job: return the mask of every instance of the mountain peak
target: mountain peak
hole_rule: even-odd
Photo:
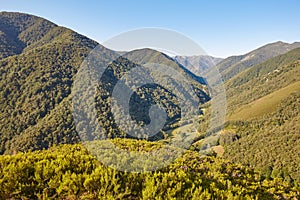
[[[1,44],[0,53],[0,59],[13,55],[20,54],[25,48],[34,43],[35,43],[45,36],[50,30],[57,26],[57,25],[45,19],[35,16],[27,14],[15,12],[0,12],[0,46]]]
[[[90,48],[94,48],[98,43],[67,28],[59,26],[43,18],[27,14],[15,12],[0,12],[0,59],[19,54],[37,47],[54,42],[60,43],[69,40],[76,41],[82,45]]]
[[[282,41],[276,41],[278,42],[270,43],[271,44],[289,44]]]

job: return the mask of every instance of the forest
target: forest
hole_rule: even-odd
[[[300,125],[300,43],[287,44],[282,42],[268,44],[244,55],[234,56],[223,59],[196,56],[175,58],[159,51],[147,48],[125,52],[121,55],[80,34],[42,18],[27,14],[0,11],[0,199],[165,199],[287,199],[300,199]],[[185,93],[175,93],[180,87],[173,76],[166,79],[164,74],[152,74],[154,80],[163,80],[161,84],[146,84],[136,89],[129,100],[131,120],[141,127],[151,124],[150,107],[159,104],[166,112],[166,122],[155,137],[151,137],[141,128],[134,137],[118,126],[116,117],[126,126],[127,119],[123,117],[122,108],[112,106],[115,100],[112,96],[114,88],[121,79],[130,85],[138,82],[144,74],[138,74],[133,78],[124,78],[130,70],[152,63],[169,67],[189,82],[196,99],[197,112],[195,121],[199,123],[195,128],[192,123],[196,114],[190,108],[187,112],[189,119],[183,118],[180,102]],[[199,70],[210,70],[210,66],[205,59],[215,59],[226,89],[227,102],[227,113],[224,125],[207,132],[212,117],[211,89],[204,77],[193,74],[188,68],[194,64],[199,65]],[[75,94],[74,85],[78,83],[79,88],[89,81],[83,77],[77,82],[82,64],[89,54],[97,46],[101,51],[101,60],[116,58],[111,61],[98,81],[94,96]],[[161,162],[172,156],[161,153],[158,149],[185,139],[190,142],[188,147],[182,144],[182,150],[167,146],[168,153],[175,153],[175,159],[169,164]],[[75,112],[76,106],[82,102],[88,104],[90,99],[95,104],[96,116],[92,121],[86,121],[90,114],[88,105],[80,112]],[[103,128],[100,134],[90,125],[95,122]],[[135,159],[141,153],[147,162]],[[117,146],[116,152],[109,150],[110,144]],[[194,102],[186,102],[189,109]],[[192,135],[196,136],[191,139],[187,136]],[[162,163],[164,167],[156,168]]]

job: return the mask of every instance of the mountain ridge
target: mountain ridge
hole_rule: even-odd
[[[218,64],[217,67],[222,75],[223,79],[225,82],[244,70],[262,62],[266,61],[269,59],[282,54],[286,53],[291,50],[300,47],[300,42],[288,43],[286,43],[279,41],[278,42],[270,43],[251,51],[250,52],[243,55],[236,56],[232,56],[225,59]]]
[[[0,142],[0,153],[9,153],[46,148],[59,143],[76,143],[81,140],[74,126],[71,98],[73,82],[83,61],[96,46],[97,46],[106,57],[117,53],[108,49],[94,41],[67,28],[59,26],[41,18],[26,14],[1,12],[0,17],[0,31],[8,33],[10,31],[14,37],[23,43],[22,48],[14,52],[14,44],[5,44],[6,51],[1,54],[3,58],[0,61],[0,111],[0,118],[1,122],[0,131],[2,135]],[[106,111],[100,113],[100,122],[106,129],[109,137],[126,137],[115,125],[111,111],[107,108],[111,105],[105,94],[112,91],[112,83],[118,81],[121,76],[132,68],[139,65],[130,61],[125,57],[119,56],[119,58],[110,63],[103,79],[111,81],[98,90],[100,97],[97,106]],[[135,94],[133,101],[141,102],[143,109],[136,109],[140,106],[136,106],[131,111],[135,119],[141,123],[149,123],[149,116],[143,116],[150,104],[159,102],[166,107],[170,119],[167,123],[175,123],[180,117],[180,110],[171,92],[159,86],[150,86]],[[172,59],[157,51],[152,50],[147,52],[140,50],[135,56],[149,56],[147,62],[152,62],[155,56],[175,69],[180,71],[193,85],[200,102],[208,101],[208,95],[204,89],[204,81],[200,83],[200,77],[193,76],[191,72],[179,65]],[[149,89],[153,94],[146,96],[144,92]],[[1,38],[9,40],[6,33]],[[165,101],[168,96],[173,98]],[[152,99],[148,101],[145,97]]]

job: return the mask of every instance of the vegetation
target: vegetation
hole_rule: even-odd
[[[214,151],[206,151],[206,157],[202,154],[208,145],[203,141],[210,134],[206,133],[210,116],[210,99],[204,79],[195,75],[173,59],[160,52],[149,49],[141,49],[126,53],[109,64],[99,82],[95,99],[97,112],[97,121],[103,127],[106,140],[87,142],[84,147],[80,142],[79,132],[75,130],[72,106],[72,88],[81,63],[97,43],[64,27],[60,27],[44,19],[26,14],[0,12],[0,154],[14,154],[0,156],[0,199],[294,199],[300,199],[300,160],[299,156],[300,104],[299,86],[300,80],[300,52],[299,43],[287,44],[280,42],[268,45],[242,56],[234,56],[221,61],[218,66],[226,83],[228,102],[228,118],[223,130],[217,130],[220,134],[209,138]],[[131,69],[150,63],[157,63],[171,67],[185,77],[190,83],[199,100],[200,127],[195,127],[185,121],[181,121],[180,97],[159,84],[147,84],[137,89],[130,99],[130,115],[140,126],[150,124],[150,116],[145,115],[153,104],[160,104],[167,111],[167,120],[159,136],[146,141],[133,139],[118,127],[111,107],[113,90],[117,82]],[[115,160],[122,160],[125,154],[120,150],[148,153],[164,145],[172,138],[185,137],[187,133],[198,133],[190,149],[171,164],[153,172],[135,173],[116,171]],[[134,160],[135,153],[131,153],[128,157],[130,167],[142,171],[158,164],[163,157],[159,153],[145,166]],[[99,147],[105,147],[110,142],[117,146],[120,151],[110,151],[106,149],[99,154]],[[163,83],[172,88],[176,83],[172,78]],[[104,54],[111,55],[113,51],[100,46]],[[137,76],[133,79],[124,79],[133,84],[141,76]],[[162,74],[154,74],[156,79],[163,80]],[[114,113],[121,115],[121,110],[116,107]],[[180,122],[186,125],[174,130]],[[79,121],[80,126],[88,125],[83,121]],[[148,133],[139,132],[142,138]]]
[[[1,43],[3,51],[0,61],[0,131],[1,135],[0,142],[0,154],[47,148],[54,144],[67,143],[78,143],[80,139],[75,129],[72,110],[71,91],[74,79],[83,60],[97,44],[97,43],[64,27],[60,27],[48,21],[38,17],[19,13],[11,13],[1,12],[0,17],[0,23],[1,39],[12,42]],[[119,137],[128,137],[116,124],[111,109],[111,94],[116,83],[125,73],[139,65],[149,62],[158,62],[174,68],[189,80],[199,98],[200,103],[208,101],[209,97],[203,79],[194,75],[167,56],[159,52],[148,49],[135,51],[117,59],[110,64],[100,81],[97,96],[98,121],[105,130],[105,136],[110,138]],[[150,106],[156,103],[163,106],[169,115],[164,130],[172,128],[177,124],[181,116],[177,97],[171,92],[159,85],[152,84],[140,87],[130,100],[130,113],[133,119],[141,125],[149,124],[150,120],[149,116],[144,114],[148,112]],[[103,53],[111,55],[112,51],[100,46]],[[161,133],[157,139],[163,138],[167,135]],[[138,60],[143,61],[138,63],[132,62]],[[12,41],[19,41],[13,44]],[[157,138],[149,138],[152,140]]]
[[[288,86],[300,80],[299,76],[300,72],[299,63],[300,55],[300,48],[298,48],[286,53],[288,54],[281,55],[262,63],[255,66],[241,73],[232,79],[226,82],[226,88],[227,96],[229,97],[227,101],[229,113],[243,106],[267,95],[271,94],[271,93]]]
[[[0,183],[1,199],[269,199],[286,199],[299,198],[299,192],[291,187],[288,183],[283,182],[280,178],[265,180],[256,172],[253,169],[230,163],[226,161],[212,157],[202,157],[196,152],[187,152],[183,157],[178,159],[171,165],[158,171],[143,173],[131,173],[121,172],[108,167],[101,164],[91,155],[87,151],[82,145],[62,145],[53,147],[47,150],[24,153],[19,153],[13,156],[0,156]],[[118,140],[113,143],[120,144],[123,148],[136,149],[136,142]],[[151,147],[150,142],[142,142],[144,151]]]
[[[256,117],[260,117],[266,114],[266,113],[270,113],[274,111],[276,111],[278,104],[279,104],[294,93],[300,93],[300,81],[299,81],[280,89],[250,103],[243,106],[242,106],[234,112],[234,114],[229,117],[229,120],[246,120],[251,119]]]
[[[265,177],[280,177],[292,182],[294,181],[299,182],[300,178],[299,157],[298,155],[300,146],[298,137],[300,128],[299,126],[300,106],[299,101],[300,53],[300,49],[298,48],[284,54],[273,58],[250,68],[242,72],[230,80],[226,84],[228,97],[228,121],[224,129],[220,135],[219,143],[225,147],[224,157],[229,160],[254,167],[261,170]]]
[[[300,49],[297,48],[285,54],[277,56],[243,71],[225,83],[227,94],[227,103],[228,108],[227,121],[223,129],[218,132],[218,137],[215,138],[214,149],[217,153],[232,162],[254,167],[261,172],[264,177],[269,178],[273,178],[278,177],[297,185],[300,179],[299,174],[300,170],[299,165],[300,161],[298,156],[300,147],[298,134],[300,129],[299,124],[300,109],[299,101],[300,87],[299,89],[300,61]],[[203,149],[203,138],[207,137],[206,128],[209,121],[209,115],[205,115],[201,119],[201,125],[198,129],[199,133],[191,149]],[[208,104],[201,107],[206,110],[210,109]]]
[[[250,120],[244,121],[228,122],[227,127],[228,130],[225,136],[228,134],[233,135],[232,140],[223,140],[222,145],[226,146],[224,157],[234,162],[237,162],[259,168],[264,171],[264,176],[269,177],[280,177],[285,179],[288,181],[300,181],[299,170],[299,151],[300,147],[299,132],[300,128],[299,124],[300,116],[299,117],[300,99],[299,92],[291,95],[283,100],[274,112],[266,114],[262,117]]]

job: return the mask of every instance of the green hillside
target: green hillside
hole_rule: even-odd
[[[240,73],[233,78],[226,82],[228,109],[227,123],[219,139],[220,144],[225,147],[224,157],[232,161],[255,167],[263,172],[265,177],[281,177],[289,181],[300,180],[299,174],[300,170],[299,165],[300,162],[298,154],[300,146],[298,137],[300,128],[299,126],[300,108],[299,100],[300,88],[300,49],[298,48],[285,54],[280,55],[252,67]]]
[[[0,59],[3,58],[21,53],[28,45],[37,41],[45,34],[50,30],[56,26],[56,25],[46,20],[41,19],[41,18],[29,15],[19,13],[15,13],[1,12],[0,17]]]
[[[11,30],[18,38],[28,34],[32,27],[44,30],[45,31],[33,31],[34,35],[30,36],[40,40],[28,42],[20,53],[0,60],[1,72],[0,86],[1,90],[0,100],[1,120],[0,133],[1,131],[0,152],[3,153],[8,149],[18,150],[18,145],[11,142],[21,135],[29,140],[32,147],[40,146],[39,148],[47,147],[51,144],[56,143],[69,143],[78,142],[79,139],[72,125],[72,114],[70,111],[65,113],[54,113],[55,109],[71,94],[72,78],[76,73],[79,66],[83,59],[96,43],[68,29],[52,24],[52,28],[44,27],[43,23],[34,23],[28,28],[24,28],[23,24],[30,24],[33,19],[40,21],[43,19],[24,14],[14,13],[1,13],[1,17],[5,18],[5,22],[16,28]],[[42,125],[38,125],[41,120],[46,117],[51,118],[57,118],[57,122],[44,121]],[[27,129],[35,130],[31,133],[25,133]],[[68,107],[63,110],[70,110],[70,102]],[[46,133],[44,126],[48,126]],[[36,48],[31,48],[33,44]],[[62,124],[56,123],[61,121]],[[45,23],[49,23],[45,19]],[[51,117],[48,115],[56,115]],[[13,31],[18,30],[18,33]],[[33,135],[37,137],[30,137]],[[51,135],[57,133],[57,135]]]
[[[20,44],[4,44],[7,51],[3,52],[3,59],[0,59],[0,118],[1,122],[0,127],[0,153],[12,153],[16,151],[36,150],[50,147],[54,144],[65,143],[78,143],[80,139],[75,129],[73,115],[71,98],[73,82],[84,59],[98,43],[73,31],[56,25],[44,19],[26,14],[1,12],[0,17],[0,30],[7,34],[2,35],[5,40],[19,41]],[[117,81],[128,71],[140,65],[129,60],[125,57],[120,57],[109,65],[101,80],[97,93],[97,109],[100,110],[98,118],[105,131],[105,137],[127,137],[127,135],[119,129],[114,121],[110,106],[110,96]],[[140,125],[148,124],[150,119],[146,114],[152,104],[157,103],[163,106],[169,115],[164,128],[166,130],[178,125],[181,114],[176,97],[170,91],[158,85],[150,85],[141,88],[132,98],[131,115]],[[155,61],[169,66],[177,70],[190,81],[201,103],[208,101],[209,97],[202,78],[196,76],[170,58],[159,52],[147,49],[127,53],[129,59],[136,60],[144,56],[143,63]],[[101,52],[108,56],[116,53],[100,45]],[[157,139],[161,139],[168,136],[161,133]],[[15,47],[20,47],[19,51],[14,51]],[[158,58],[160,60],[152,60]]]
[[[239,108],[229,117],[229,120],[246,120],[254,118],[261,117],[266,114],[276,111],[277,106],[284,100],[288,97],[292,95],[294,93],[300,93],[300,81],[291,84],[274,92],[254,101]]]
[[[227,100],[229,113],[230,113],[240,107],[254,101],[267,95],[275,91],[288,86],[293,83],[300,81],[299,75],[300,73],[300,47],[287,53],[273,58],[267,61],[263,62],[244,71],[239,74],[225,83],[226,91],[228,99]]]
[[[0,155],[0,176],[0,199],[171,199],[300,199],[300,122],[300,47],[300,43],[289,44],[278,42],[266,45],[245,55],[233,56],[223,60],[216,59],[219,69],[225,81],[228,107],[227,120],[223,128],[216,127],[219,134],[211,136],[206,132],[211,115],[210,98],[205,79],[194,74],[183,65],[199,61],[199,57],[174,59],[161,52],[150,49],[139,49],[129,52],[122,52],[122,56],[100,45],[101,58],[110,61],[94,89],[95,96],[89,95],[85,96],[74,92],[74,85],[79,79],[79,85],[89,83],[79,69],[83,61],[98,44],[94,41],[73,31],[36,16],[20,13],[0,12]],[[142,128],[151,123],[150,108],[156,103],[166,111],[166,121],[158,134],[152,137],[145,131],[136,131],[138,136],[132,136],[118,126],[117,117],[123,122],[127,122],[119,106],[112,108],[117,98],[111,97],[118,82],[133,84],[142,79],[146,72],[137,73],[133,78],[127,76],[131,70],[154,63],[173,69],[180,74],[180,78],[187,80],[195,94],[200,122],[200,127],[195,127],[191,122],[194,115],[193,109],[187,109],[189,119],[183,119],[180,101],[185,96],[174,76],[164,80],[166,75],[160,71],[152,72],[153,79],[161,81],[166,87],[153,83],[146,84],[138,88],[129,99],[129,109],[130,119]],[[142,171],[148,169],[166,159],[159,154],[147,165],[135,160],[127,153],[128,160],[122,160],[123,153],[111,152],[109,148],[104,148],[101,155],[104,160],[97,160],[86,148],[100,151],[99,144],[106,145],[109,140],[121,150],[133,152],[150,152],[168,143],[171,139],[184,138],[188,140],[188,135],[196,135],[191,146],[182,157],[177,158],[174,163],[152,172],[142,173],[132,173],[119,171],[114,169],[116,159]],[[95,121],[104,129],[99,133],[91,126],[92,122],[83,120],[90,115],[88,106],[76,114],[79,129],[75,130],[74,110],[79,102],[89,103],[91,97],[96,109]],[[215,59],[206,56],[199,65],[204,70],[211,68],[205,59]],[[81,144],[81,132],[88,134],[85,146]],[[103,165],[100,161],[108,161],[110,167]],[[187,108],[192,108],[192,103],[186,101]],[[119,92],[119,99],[126,98]],[[95,139],[105,138],[105,140],[88,141]],[[216,145],[211,150],[207,145]]]
[[[300,181],[299,171],[300,173],[299,158],[300,142],[299,137],[300,123],[300,102],[299,89],[297,92],[285,97],[280,104],[275,107],[275,111],[268,113],[266,113],[258,118],[244,120],[232,121],[227,123],[225,130],[227,130],[222,136],[221,134],[220,142],[225,148],[224,157],[232,161],[255,167],[261,170],[266,177],[281,177],[288,181]]]
[[[290,182],[299,181],[299,171],[300,173],[298,154],[300,145],[296,135],[299,134],[299,115],[300,71],[300,47],[283,54],[275,57],[244,70],[225,82],[227,97],[227,121],[224,127],[214,139],[216,147],[212,148],[217,152],[219,156],[223,156],[227,159],[245,165],[249,165],[261,171],[268,178],[280,177]],[[203,149],[203,139],[207,136],[206,130],[209,122],[209,113],[201,118],[201,122],[195,142],[192,146],[192,149]],[[208,103],[202,108],[209,111],[210,107]],[[233,56],[231,61],[238,58]],[[230,58],[225,61],[230,63]]]

